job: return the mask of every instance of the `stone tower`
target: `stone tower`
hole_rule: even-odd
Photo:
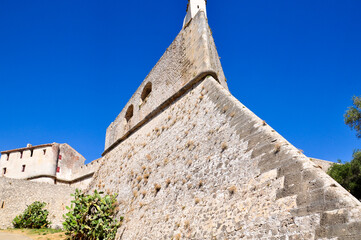
[[[110,193],[118,193],[120,205],[119,216],[124,216],[124,222],[118,232],[121,239],[361,239],[361,203],[344,189],[284,138],[230,94],[206,17],[205,0],[190,0],[183,28],[175,39],[115,120],[107,129],[103,161],[88,189],[100,189]]]
[[[187,25],[192,18],[194,18],[199,11],[203,11],[206,17],[206,0],[188,0],[187,11],[187,13],[183,23],[183,28]]]

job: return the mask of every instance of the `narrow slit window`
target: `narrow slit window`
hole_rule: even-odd
[[[34,152],[33,148],[31,151],[30,149],[30,157],[33,157],[33,150]]]
[[[44,149],[43,152],[44,156],[46,153],[46,149]]]
[[[9,154],[8,152],[7,157],[7,161],[9,161],[10,152]]]
[[[24,157],[23,156],[23,151],[21,151],[20,154],[20,158]]]
[[[3,173],[5,176],[7,169],[6,168],[3,168]]]
[[[126,121],[129,122],[129,121],[133,116],[133,109],[134,109],[133,105],[130,105],[127,110],[125,116]]]
[[[152,90],[152,83],[150,82],[148,82],[145,86],[142,92],[141,96],[141,100],[144,102],[150,94]]]
[[[22,172],[25,172],[26,165],[22,165]]]
[[[1,205],[2,210],[4,207],[5,202],[3,201]]]

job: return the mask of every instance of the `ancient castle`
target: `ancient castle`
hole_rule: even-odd
[[[107,193],[117,193],[121,208],[118,217],[124,216],[124,224],[119,228],[117,239],[361,239],[361,203],[324,172],[325,162],[312,161],[230,94],[207,19],[205,0],[190,0],[183,27],[181,31],[114,121],[109,126],[106,133],[105,149],[98,164],[90,170],[79,171],[84,162],[83,157],[66,145],[52,144],[17,150],[12,164],[11,150],[3,152],[0,165],[9,178],[0,177],[0,227],[9,227],[14,216],[25,210],[26,205],[38,200],[48,202],[54,227],[60,225],[65,208],[70,202],[70,193],[74,191],[74,187],[83,183],[86,191],[101,190]],[[12,179],[11,169],[16,169],[18,178],[56,183],[52,184]],[[24,163],[20,158],[28,158],[29,166]]]

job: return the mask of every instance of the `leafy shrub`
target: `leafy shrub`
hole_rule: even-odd
[[[98,192],[95,190],[93,195],[86,195],[76,188],[76,193],[71,195],[75,197],[70,207],[66,208],[70,211],[64,216],[65,220],[63,224],[66,234],[70,236],[70,239],[83,240],[111,240],[115,239],[117,229],[121,223],[114,219],[117,209],[116,195],[107,195],[102,197],[103,192]]]
[[[352,99],[353,103],[353,106],[349,107],[345,114],[344,113],[344,118],[345,124],[349,126],[351,129],[356,131],[356,136],[359,138],[361,138],[361,96],[359,97],[354,96]]]
[[[353,154],[353,159],[351,162],[347,162],[343,164],[334,164],[329,168],[328,173],[328,174],[353,195],[358,199],[361,200],[361,151],[355,151]]]
[[[48,227],[50,223],[47,219],[49,213],[47,210],[43,209],[46,205],[46,203],[37,201],[27,207],[23,214],[16,216],[13,221],[14,228],[46,228]]]

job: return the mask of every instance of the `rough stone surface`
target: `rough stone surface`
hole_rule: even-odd
[[[359,239],[361,232],[361,203],[352,196],[305,156],[238,101],[212,77],[207,77],[178,99],[173,104],[153,118],[104,156],[104,160],[88,190],[101,189],[108,193],[118,193],[121,209],[118,216],[125,216],[125,221],[119,232],[123,239],[286,239]]]
[[[0,228],[3,229],[12,227],[11,223],[15,216],[23,213],[27,206],[36,201],[46,202],[47,204],[46,208],[49,212],[49,219],[52,223],[52,228],[57,228],[62,227],[63,217],[61,216],[67,212],[65,207],[70,205],[71,198],[70,194],[75,192],[74,188],[68,186],[50,185],[52,184],[34,182],[23,180],[12,179],[0,177]]]
[[[325,172],[329,171],[327,170],[335,163],[328,161],[322,160],[320,159],[310,158],[310,160],[314,163],[321,169]]]
[[[155,113],[160,111],[182,92],[195,82],[201,80],[205,74],[209,74],[213,76],[227,89],[227,85],[214,42],[204,12],[200,11],[185,29],[181,31],[135,93],[115,120],[108,128],[106,135],[105,151],[109,150],[112,145],[126,137],[130,132],[135,130],[151,117]],[[152,84],[152,90],[148,97],[143,101],[141,97],[143,90],[148,83]],[[132,116],[128,121],[126,118],[127,113],[132,109]]]

